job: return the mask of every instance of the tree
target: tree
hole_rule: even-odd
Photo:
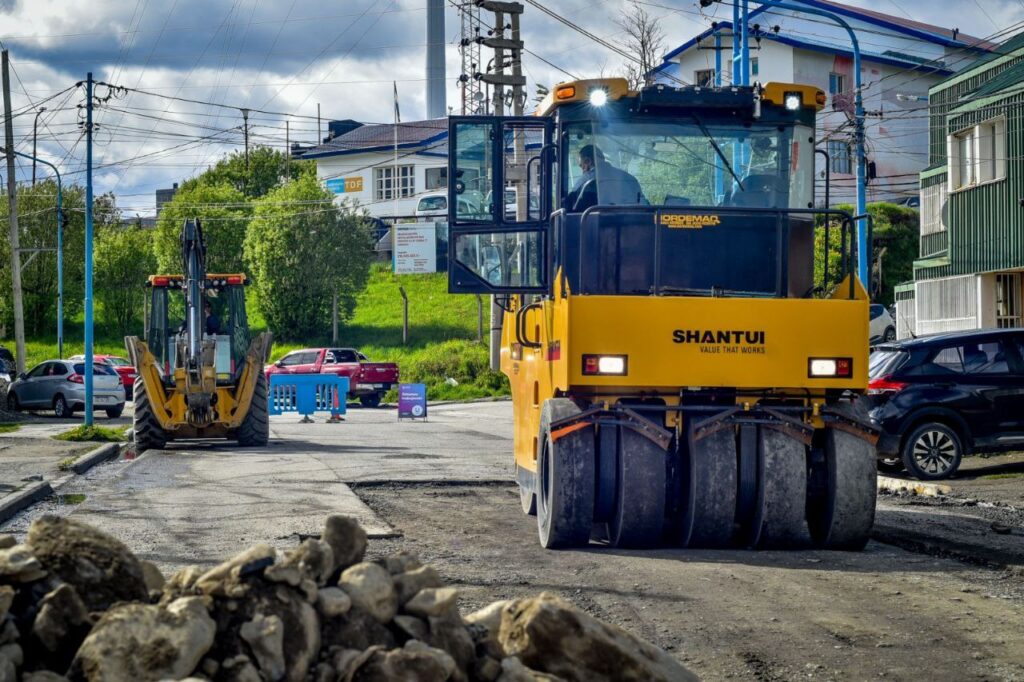
[[[250,150],[247,171],[245,151],[237,151],[224,158],[195,178],[185,182],[182,189],[191,188],[197,184],[216,185],[226,184],[248,197],[253,198],[262,197],[285,181],[291,179],[296,179],[305,173],[315,172],[315,163],[311,161],[293,161],[283,152],[267,147],[260,146]]]
[[[874,220],[874,243],[872,263],[875,290],[871,292],[873,301],[888,305],[894,301],[894,286],[913,279],[913,261],[918,257],[920,229],[918,210],[890,203],[880,202],[867,205],[867,210]],[[840,270],[841,231],[838,223],[834,223],[829,235],[828,259],[830,280],[833,285]],[[825,251],[824,228],[819,219],[815,237],[815,283],[821,283],[823,277]],[[853,213],[853,205],[840,205],[835,208]]]
[[[27,336],[55,333],[56,323],[58,284],[56,261],[57,230],[56,225],[56,182],[48,179],[37,182],[35,186],[23,185],[18,188],[20,243],[22,249],[53,249],[40,251],[29,260],[29,253],[22,253],[22,284],[24,295],[23,304]],[[63,204],[67,218],[63,233],[64,317],[67,322],[81,313],[84,297],[84,187],[66,184],[63,188]],[[10,327],[13,321],[10,243],[7,239],[0,239],[0,325]],[[103,195],[94,198],[94,226],[97,231],[118,222],[119,213],[112,195]],[[9,211],[7,201],[0,201],[0,222],[6,226]]]
[[[225,183],[211,184],[206,178],[189,182],[176,193],[173,199],[162,207],[158,220],[152,249],[160,272],[171,274],[182,271],[180,238],[182,227],[186,219],[197,218],[201,220],[207,247],[206,267],[208,272],[215,273],[239,272],[243,270],[243,244],[251,213],[250,200],[238,190]]]
[[[136,226],[123,227],[111,226],[100,230],[95,245],[95,297],[100,306],[104,322],[116,329],[120,335],[127,335],[135,323],[142,320],[144,307],[146,278],[155,272],[156,264],[152,244],[154,236],[153,231]]]
[[[337,293],[341,302],[339,315],[343,320],[350,316],[354,307],[354,294],[364,288],[368,278],[372,245],[366,220],[351,207],[334,205],[332,193],[323,189],[313,174],[304,175],[271,192],[257,202],[245,242],[245,258],[253,283],[257,307],[271,330],[280,338],[298,340],[323,336],[330,325],[333,295]]]
[[[651,82],[650,74],[660,63],[665,50],[665,34],[657,18],[653,17],[638,2],[632,2],[628,8],[622,10],[615,23],[623,30],[625,49],[634,57],[624,63],[627,80],[630,88],[636,90]]]

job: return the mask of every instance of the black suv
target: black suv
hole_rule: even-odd
[[[964,455],[1020,448],[1024,443],[1024,329],[992,329],[934,335],[878,346],[870,357],[868,394],[865,399],[873,423],[883,431],[878,444],[881,469],[904,469],[919,479],[934,480],[948,477],[956,472]]]

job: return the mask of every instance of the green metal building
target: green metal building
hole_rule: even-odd
[[[1024,34],[1018,34],[978,61],[928,90],[930,127],[929,166],[921,174],[921,224],[920,257],[914,264],[914,282],[897,288],[897,324],[899,337],[965,329],[1022,326],[1022,274],[1024,270]]]

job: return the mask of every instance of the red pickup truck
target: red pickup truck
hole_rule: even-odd
[[[399,382],[399,367],[393,363],[372,363],[360,352],[351,348],[312,348],[292,351],[274,363],[265,367],[265,372],[268,382],[271,374],[334,374],[348,377],[350,383],[349,398],[358,398],[364,407],[375,407],[379,405],[384,395],[391,387]]]

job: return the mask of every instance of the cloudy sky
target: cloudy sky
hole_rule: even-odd
[[[292,141],[314,142],[318,103],[324,118],[384,122],[392,119],[392,80],[397,83],[403,121],[424,117],[425,0],[345,0],[331,4],[306,0],[106,0],[90,3],[67,0],[0,0],[0,40],[12,53],[15,137],[20,151],[31,152],[33,119],[38,107],[48,108],[39,116],[39,155],[58,164],[70,181],[82,181],[86,148],[78,123],[83,90],[72,88],[90,69],[97,80],[131,89],[126,93],[99,86],[97,95],[111,97],[96,114],[96,192],[114,191],[127,215],[153,213],[153,191],[196,174],[232,149],[242,148],[240,107],[286,113]],[[846,0],[850,4],[939,25],[983,38],[1024,20],[1024,0],[957,0],[954,14],[949,3],[930,0]],[[529,6],[522,22],[527,47],[551,63],[581,77],[617,74],[622,58]],[[671,48],[707,28],[717,15],[732,12],[724,5],[701,11],[697,0],[644,0],[644,8],[659,19]],[[608,41],[622,40],[613,22],[628,0],[545,0],[545,5]],[[459,105],[459,15],[448,0],[446,21],[448,105]],[[285,116],[250,113],[251,142],[285,147]],[[532,93],[534,83],[553,84],[566,76],[529,53],[523,60]],[[222,107],[180,101],[169,97],[226,105]],[[18,179],[29,177],[26,163]]]

